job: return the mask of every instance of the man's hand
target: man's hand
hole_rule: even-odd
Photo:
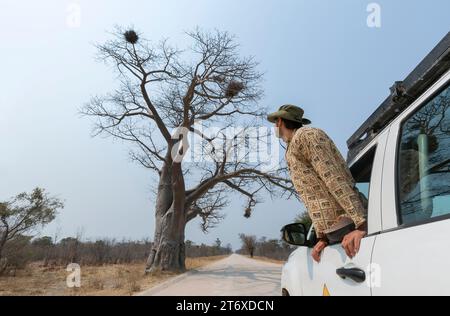
[[[311,255],[314,260],[318,263],[320,263],[321,257],[321,255],[323,251],[328,245],[329,244],[325,241],[322,240],[318,242],[312,251]]]
[[[367,234],[367,232],[365,231],[360,230],[356,230],[352,232],[345,236],[342,242],[342,246],[345,250],[348,257],[353,258],[356,256],[360,249],[361,241]]]

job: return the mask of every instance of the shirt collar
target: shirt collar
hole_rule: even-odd
[[[292,142],[293,137],[295,137],[295,136],[299,129],[298,129],[294,130],[294,131],[292,139],[288,141],[287,142],[287,149],[289,149],[289,147]]]

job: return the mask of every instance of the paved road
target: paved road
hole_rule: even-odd
[[[140,294],[142,296],[277,296],[281,295],[280,284],[282,265],[254,260],[238,255],[233,255],[225,259],[216,262],[201,269],[184,274],[155,287]]]

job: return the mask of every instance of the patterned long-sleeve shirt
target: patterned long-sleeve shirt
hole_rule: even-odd
[[[288,146],[286,157],[293,183],[307,209],[319,238],[324,238],[324,231],[332,227],[340,217],[346,216],[352,219],[358,229],[366,222],[364,215],[364,207],[358,191],[355,187],[355,182],[345,161],[334,143],[325,132],[317,128],[303,127],[297,131]]]

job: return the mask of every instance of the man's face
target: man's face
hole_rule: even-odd
[[[280,117],[275,124],[275,129],[276,137],[284,140],[283,136],[284,126],[283,120]]]

